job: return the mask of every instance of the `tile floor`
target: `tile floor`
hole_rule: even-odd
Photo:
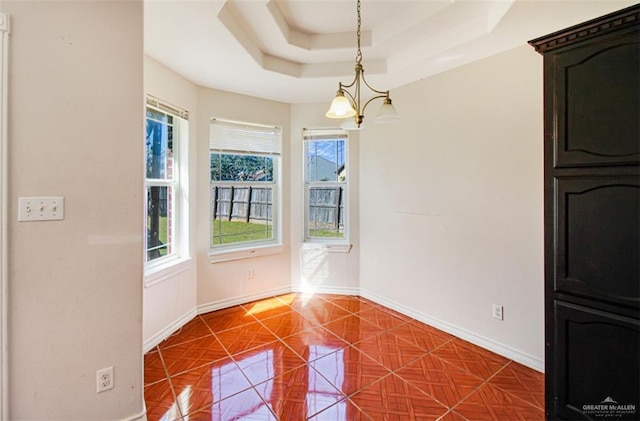
[[[542,374],[360,297],[329,295],[304,296],[296,294],[288,294],[197,316],[176,333],[145,355],[145,396],[148,420],[324,420],[330,421],[357,420],[544,420],[544,380]]]

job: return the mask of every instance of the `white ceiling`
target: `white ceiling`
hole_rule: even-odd
[[[339,82],[351,83],[356,50],[356,0],[145,0],[145,53],[197,85],[290,103],[331,101]],[[361,0],[363,65],[368,82],[378,90],[393,89],[449,69],[525,44],[529,40],[637,3],[623,0]]]

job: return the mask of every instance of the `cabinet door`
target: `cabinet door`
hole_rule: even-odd
[[[555,368],[555,375],[547,380],[553,382],[551,396],[547,396],[547,409],[552,411],[549,415],[551,419],[582,419],[586,420],[601,419],[636,420],[640,418],[640,346],[640,321],[566,303],[556,302],[554,307],[556,328],[554,360]]]
[[[640,235],[640,177],[634,176],[587,177],[557,177],[554,181],[554,200],[557,214],[554,223],[554,292],[595,300],[594,307],[599,302],[610,303],[637,310],[640,303]]]
[[[640,51],[640,41],[637,30],[596,43],[589,43],[549,57],[552,61],[553,81],[555,86],[553,99],[554,125],[554,149],[555,167],[602,165],[638,163],[640,156]]]

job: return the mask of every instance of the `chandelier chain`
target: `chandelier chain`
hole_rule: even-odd
[[[380,99],[384,101],[380,112],[375,121],[379,122],[388,123],[395,122],[399,118],[391,102],[388,90],[384,91],[378,90],[369,85],[365,79],[362,63],[363,57],[361,49],[361,0],[357,0],[357,50],[355,60],[355,75],[353,80],[348,85],[338,81],[338,89],[329,109],[325,115],[329,118],[337,118],[337,119],[354,117],[355,128],[361,128],[366,108],[372,101]],[[361,85],[373,92],[364,103],[361,100]],[[348,90],[352,88],[351,92]]]
[[[361,43],[361,4],[360,0],[357,0],[357,47],[356,62],[357,64],[361,64],[362,60]]]

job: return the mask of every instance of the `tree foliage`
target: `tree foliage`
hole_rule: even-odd
[[[273,181],[273,157],[267,156],[218,153],[212,153],[210,159],[210,167],[211,171],[210,176],[210,181]]]

